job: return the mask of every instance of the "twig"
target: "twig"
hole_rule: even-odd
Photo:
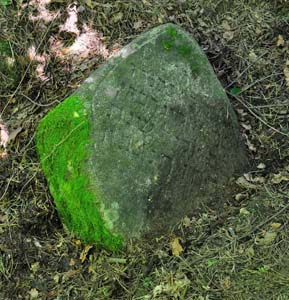
[[[7,192],[11,182],[13,179],[15,173],[13,173],[11,177],[9,179],[3,194],[0,199],[0,201],[4,198]]]
[[[262,227],[271,221],[278,216],[283,212],[289,208],[289,201],[284,207],[267,219],[253,228],[250,232],[238,238],[237,237],[237,241],[239,241],[249,236],[254,233]]]
[[[10,98],[5,105],[1,113],[0,112],[0,117],[2,116],[10,103],[12,99],[16,94],[20,88],[23,81],[25,77],[29,70],[32,63],[32,61],[30,61],[22,76],[20,81],[14,92],[9,96],[11,96]],[[53,21],[52,21],[47,28],[46,32],[43,35],[41,39],[39,44],[36,49],[36,53],[40,48],[40,47],[42,44],[52,25],[53,25]]]
[[[265,55],[268,53],[264,52],[263,54],[258,57],[257,58],[254,63],[249,64],[237,77],[235,80],[225,87],[226,90],[233,85],[236,81],[242,77],[245,72],[253,66],[254,66],[255,62],[257,61]]]
[[[289,137],[289,134],[285,133],[281,131],[269,124],[265,121],[255,112],[254,112],[252,108],[251,108],[243,101],[238,97],[237,96],[230,93],[228,93],[229,95],[233,97],[243,105],[250,113],[266,126],[276,132],[287,137]]]
[[[244,92],[246,91],[258,83],[263,81],[269,78],[280,75],[283,75],[283,73],[274,73],[276,74],[271,74],[255,81],[240,91],[238,94],[239,95]],[[227,86],[228,87],[231,85]]]
[[[26,95],[22,93],[19,94],[34,104],[41,107],[47,107],[52,105],[57,102],[58,104],[59,102],[60,101],[56,100],[50,103],[46,104],[41,104],[36,102]]]

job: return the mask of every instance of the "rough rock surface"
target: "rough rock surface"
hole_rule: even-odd
[[[37,133],[37,149],[58,210],[68,228],[87,241],[97,243],[112,249],[117,249],[125,238],[158,233],[174,224],[186,215],[201,210],[203,205],[215,207],[222,205],[228,180],[235,174],[243,171],[246,161],[244,150],[240,142],[237,120],[227,97],[204,53],[193,39],[179,27],[171,24],[167,24],[155,28],[141,35],[91,75],[74,94],[48,114],[40,123]]]

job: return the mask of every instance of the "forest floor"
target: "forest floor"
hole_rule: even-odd
[[[289,299],[289,60],[289,2],[285,0],[260,1],[254,0],[221,1],[205,0],[188,1],[182,0],[161,1],[145,0],[119,1],[92,1],[88,0],[70,1],[55,0],[9,1],[0,0],[0,127],[1,131],[0,170],[0,299],[8,300],[25,299],[66,300],[147,299],[194,299],[199,300],[236,299]],[[84,243],[64,229],[60,221],[39,164],[35,149],[34,135],[39,119],[74,91],[88,75],[119,49],[147,29],[168,22],[179,24],[197,40],[206,53],[230,99],[239,118],[240,130],[251,164],[249,171],[236,180],[234,193],[226,200],[222,215],[208,208],[204,213],[194,216],[187,216],[168,234],[152,240],[129,242],[123,251],[112,253]]]

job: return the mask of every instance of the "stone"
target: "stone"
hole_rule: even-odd
[[[39,124],[36,135],[36,144],[43,171],[47,179],[59,213],[66,227],[87,242],[92,242],[112,250],[119,249],[127,239],[161,234],[177,223],[184,216],[202,211],[204,206],[215,208],[221,208],[224,201],[229,180],[236,174],[243,172],[247,161],[243,146],[240,140],[237,119],[231,105],[206,56],[193,38],[179,27],[172,24],[166,24],[152,29],[142,34],[119,52],[86,79],[74,94],[66,99],[48,114]]]

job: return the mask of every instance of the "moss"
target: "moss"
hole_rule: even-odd
[[[187,60],[189,60],[191,68],[192,73],[194,76],[199,74],[201,67],[205,62],[203,58],[198,54],[200,53],[196,53],[193,51],[193,47],[192,45],[184,35],[180,33],[178,33],[177,29],[173,26],[169,26],[166,30],[164,35],[161,40],[161,42],[163,49],[167,50],[174,51],[175,54],[178,55]]]
[[[53,110],[41,121],[36,134],[36,146],[41,162],[44,174],[48,180],[51,193],[54,199],[60,216],[68,228],[86,242],[91,243],[95,243],[111,250],[116,250],[120,248],[122,244],[122,237],[113,234],[108,230],[103,221],[99,211],[99,206],[101,195],[90,183],[89,176],[85,167],[87,162],[89,151],[88,147],[89,143],[90,127],[89,117],[84,108],[82,99],[78,96],[73,95],[68,98]]]

